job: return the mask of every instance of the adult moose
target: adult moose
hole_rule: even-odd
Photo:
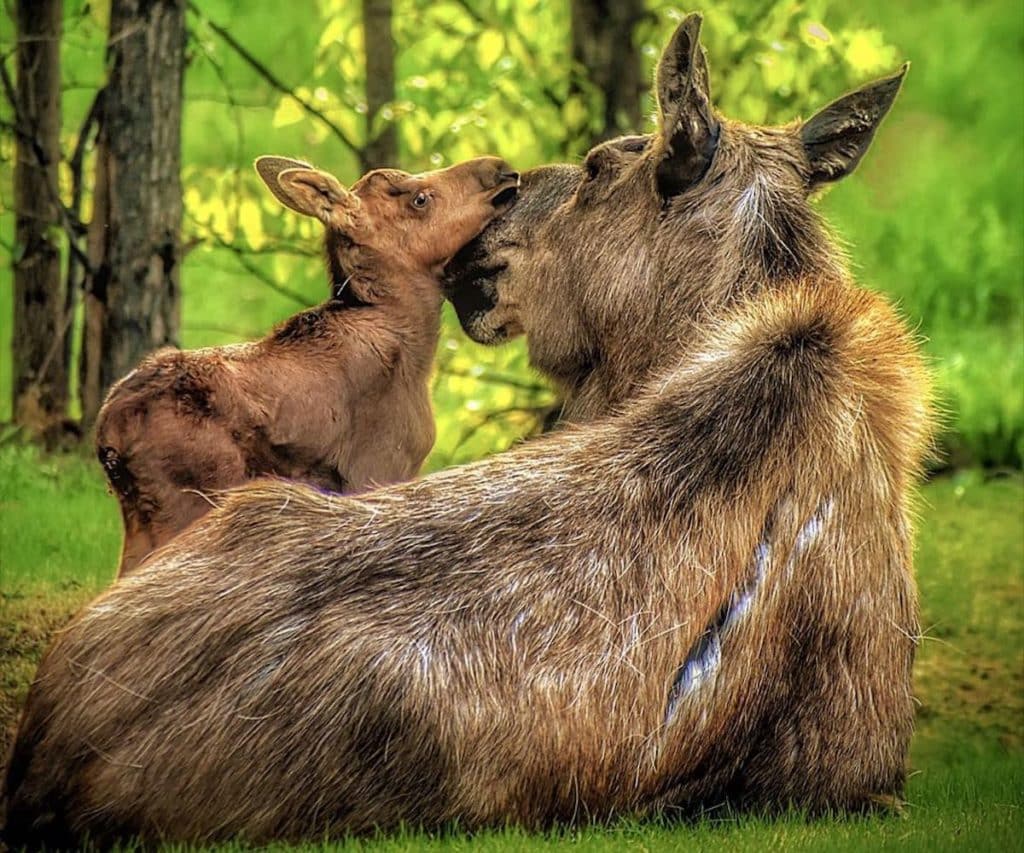
[[[882,81],[834,104],[803,126],[769,131],[726,122],[710,109],[696,16],[674,34],[657,74],[663,128],[655,137],[600,146],[581,169],[542,170],[530,180],[518,213],[554,236],[559,220],[577,242],[533,244],[554,277],[548,306],[567,334],[559,343],[531,324],[539,311],[501,288],[469,326],[526,330],[540,365],[639,362],[628,382],[607,366],[586,372],[571,406],[577,415],[629,400],[616,414],[560,431],[493,459],[357,498],[324,495],[291,484],[261,483],[240,488],[142,570],[102,596],[49,648],[30,693],[8,771],[8,831],[15,842],[68,842],[133,834],[153,839],[295,838],[408,824],[475,827],[514,821],[530,826],[732,802],[750,808],[864,809],[900,795],[912,722],[910,674],[917,628],[906,497],[928,436],[925,378],[914,343],[885,300],[851,285],[805,198],[815,184],[852,168],[895,95],[899,80]],[[604,274],[571,297],[556,282],[562,261],[584,264],[602,242],[644,252],[583,267]],[[614,349],[603,324],[655,323],[668,330],[670,345]],[[683,269],[675,287],[689,291],[666,300],[658,277]]]

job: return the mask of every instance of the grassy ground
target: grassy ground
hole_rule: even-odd
[[[1019,475],[993,479],[971,472],[933,482],[925,488],[917,562],[926,637],[920,649],[916,680],[920,704],[906,811],[902,817],[803,821],[796,817],[772,821],[722,815],[695,825],[674,827],[645,823],[536,836],[513,830],[469,837],[455,833],[436,837],[410,833],[341,846],[376,851],[433,850],[536,850],[565,846],[583,850],[625,850],[724,849],[749,852],[778,848],[798,850],[1016,850],[1024,833],[1024,479]],[[119,520],[115,500],[107,495],[94,462],[73,457],[40,458],[34,450],[10,445],[0,449],[0,729],[5,750],[35,664],[52,632],[112,578],[119,547]]]

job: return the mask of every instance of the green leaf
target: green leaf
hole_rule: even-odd
[[[304,118],[305,114],[299,103],[292,97],[286,95],[280,102],[274,113],[271,124],[275,128],[281,127],[293,124],[298,122]]]
[[[249,245],[254,248],[259,248],[263,242],[264,233],[262,227],[262,218],[259,206],[253,199],[246,198],[239,203],[238,220],[239,227]]]
[[[479,37],[477,41],[477,54],[481,67],[486,70],[500,58],[505,51],[505,39],[501,34],[493,30],[485,30]]]

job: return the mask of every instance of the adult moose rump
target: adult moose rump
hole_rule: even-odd
[[[849,284],[808,211],[809,232],[790,248],[801,256],[782,278],[765,271],[769,254],[757,240],[737,243],[727,269],[769,278],[719,303],[712,322],[683,317],[671,359],[650,368],[620,413],[566,429],[490,460],[356,498],[323,495],[297,485],[261,482],[238,490],[140,572],[115,586],[83,613],[46,653],[21,722],[7,778],[8,831],[17,843],[137,834],[157,839],[296,838],[409,823],[434,826],[453,819],[470,828],[516,820],[530,826],[732,801],[755,808],[861,809],[900,793],[912,721],[910,671],[917,628],[905,497],[927,440],[926,383],[913,341],[884,299]],[[674,116],[707,96],[696,39],[699,20],[691,16],[675,34],[658,71],[664,134],[596,150],[606,169],[545,171],[522,198],[544,221],[587,214],[617,195],[664,194],[657,223],[627,223],[627,236],[703,234],[724,182],[751,180],[750,161],[734,176],[693,159],[776,139],[785,156],[772,168],[795,171],[775,212],[804,212],[811,161],[796,131],[760,131],[722,124],[713,147],[687,143]],[[604,343],[580,320],[559,352],[581,366]],[[613,281],[628,318],[658,312],[649,281],[632,290]],[[725,288],[722,256],[713,244],[698,274]],[[525,305],[494,299],[512,329]],[[586,307],[564,304],[564,321],[575,325]],[[651,270],[663,248],[648,242]],[[870,118],[877,125],[894,90]]]
[[[353,492],[414,477],[435,441],[428,380],[439,333],[441,298],[437,278],[443,263],[490,221],[513,197],[518,176],[499,158],[482,158],[418,176],[384,168],[370,172],[347,190],[331,175],[286,157],[260,157],[255,167],[270,190],[286,207],[322,221],[333,297],[321,306],[294,315],[259,342],[191,351],[161,350],[111,388],[97,421],[97,453],[121,506],[125,532],[119,575],[132,571],[144,557],[210,509],[209,494],[262,475],[276,475],[340,492]]]

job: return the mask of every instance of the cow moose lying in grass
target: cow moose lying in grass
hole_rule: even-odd
[[[581,167],[543,168],[524,176],[520,201],[468,253],[450,291],[471,334],[494,341],[525,330],[535,363],[564,384],[572,426],[480,463],[352,498],[269,480],[240,487],[138,573],[120,582],[86,609],[45,654],[22,717],[7,778],[8,831],[15,844],[138,836],[148,839],[313,838],[398,825],[480,827],[515,822],[531,827],[662,811],[686,813],[725,802],[752,809],[863,810],[900,797],[912,724],[911,669],[918,629],[907,501],[929,434],[927,379],[914,341],[885,298],[854,286],[807,198],[816,187],[853,169],[898,90],[901,75],[865,86],[798,126],[760,129],[722,119],[711,109],[697,16],[690,16],[674,34],[658,69],[660,132],[599,145]]]
[[[435,433],[428,382],[439,333],[441,297],[437,278],[445,262],[513,199],[518,176],[499,158],[482,158],[419,176],[388,169],[370,171],[348,191],[333,176],[301,162],[278,157],[261,157],[256,170],[275,196],[291,210],[320,220],[325,227],[327,264],[333,291],[330,301],[291,317],[259,342],[191,351],[161,350],[111,388],[97,421],[97,453],[122,509],[124,540],[119,575],[124,575],[212,507],[209,494],[270,474],[338,492],[353,492],[414,477],[432,447]]]

